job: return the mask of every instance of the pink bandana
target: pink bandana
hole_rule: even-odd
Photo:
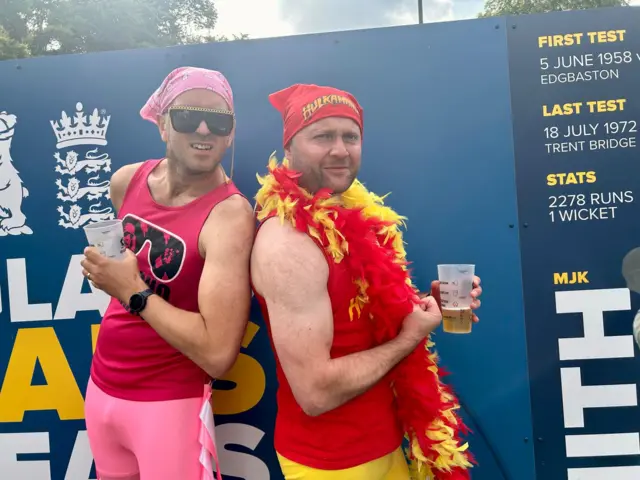
[[[206,89],[214,92],[218,94],[225,100],[228,105],[229,109],[233,111],[233,94],[230,86],[224,75],[217,71],[194,67],[181,67],[174,70],[169,74],[143,107],[140,112],[142,118],[157,124],[157,117],[165,113],[174,100],[181,94],[188,90],[197,89]]]

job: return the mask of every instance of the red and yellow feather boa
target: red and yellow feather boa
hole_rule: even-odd
[[[313,195],[298,185],[299,173],[290,169],[286,157],[280,166],[273,153],[268,163],[269,173],[263,177],[257,176],[261,187],[256,196],[258,221],[276,214],[282,222],[290,222],[293,227],[316,238],[336,263],[346,262],[360,293],[351,302],[350,317],[359,316],[363,306],[368,305],[377,341],[383,343],[396,337],[401,329],[403,320],[412,310],[418,298],[409,274],[402,234],[399,228],[406,219],[384,204],[383,199],[368,190],[357,180],[341,195],[332,196],[330,191],[322,190]],[[412,480],[464,480],[470,478],[468,469],[474,461],[468,449],[468,443],[461,444],[460,434],[468,431],[455,411],[460,408],[454,394],[440,379],[437,353],[430,351],[435,344],[428,337],[407,357],[390,372],[389,378],[397,399],[397,413],[409,443],[407,454]]]

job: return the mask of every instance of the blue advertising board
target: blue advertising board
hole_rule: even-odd
[[[0,237],[0,479],[84,480],[96,478],[85,432],[83,404],[93,345],[107,298],[83,283],[79,263],[86,241],[80,225],[100,215],[109,215],[109,200],[98,196],[104,181],[120,166],[165,154],[156,126],[139,118],[139,109],[166,75],[177,66],[192,65],[218,69],[226,75],[234,90],[238,125],[234,181],[250,199],[259,188],[254,174],[265,172],[269,155],[276,149],[281,157],[282,120],[268,102],[268,95],[297,81],[332,85],[354,92],[365,111],[364,157],[361,178],[374,192],[389,193],[388,203],[408,218],[407,247],[418,285],[424,290],[437,275],[437,262],[475,261],[487,293],[481,310],[481,324],[470,336],[435,335],[443,366],[452,373],[447,378],[464,403],[462,415],[475,433],[468,439],[478,461],[473,480],[511,478],[534,480],[530,414],[516,209],[505,19],[484,20],[170,48],[40,58],[0,62],[0,107],[8,119],[0,121],[3,158],[9,158],[29,194],[13,195],[13,205],[0,196],[0,206],[23,212],[31,232]],[[214,386],[217,432],[224,480],[278,480],[282,478],[273,449],[276,384],[272,356],[262,318],[254,304],[248,336],[234,369]],[[74,145],[55,134],[79,121],[95,127],[85,140]],[[440,215],[434,207],[446,200],[452,214]],[[489,292],[506,288],[506,298],[496,301]],[[9,136],[8,115],[17,120]],[[479,167],[490,158],[491,168]]]
[[[537,478],[547,480],[630,480],[640,478],[640,414],[637,385],[640,381],[640,360],[630,324],[640,305],[640,298],[627,289],[621,270],[624,256],[640,244],[640,222],[638,144],[640,124],[640,10],[622,8],[596,12],[576,12],[509,19],[509,55],[526,326]]]
[[[93,348],[108,298],[83,280],[79,263],[86,241],[81,226],[114,215],[107,194],[110,175],[123,165],[165,154],[156,126],[140,119],[139,109],[170,70],[189,64],[223,71],[233,87],[238,122],[234,181],[249,199],[257,192],[256,173],[264,173],[269,155],[276,149],[281,158],[282,120],[267,100],[268,94],[297,82],[331,85],[353,92],[365,109],[364,157],[360,178],[376,193],[391,193],[387,203],[408,217],[407,248],[418,286],[424,290],[435,277],[437,263],[474,262],[485,289],[478,327],[469,335],[435,334],[436,345],[451,384],[462,400],[462,416],[473,432],[467,440],[478,461],[473,480],[589,480],[611,477],[627,480],[625,470],[599,471],[594,467],[631,467],[638,464],[637,439],[639,428],[635,390],[640,369],[629,335],[638,300],[626,290],[619,265],[639,232],[631,220],[636,211],[631,144],[579,152],[562,142],[551,137],[571,127],[586,138],[590,124],[599,123],[597,139],[634,137],[639,112],[630,86],[637,81],[640,46],[631,26],[640,22],[637,9],[609,10],[490,19],[157,49],[50,57],[0,62],[0,478],[8,480],[95,480],[95,470],[85,431],[84,398]],[[232,370],[215,384],[214,400],[221,467],[225,480],[282,480],[273,448],[276,385],[273,357],[260,313],[255,303],[240,355]],[[625,29],[624,40],[561,53],[537,42],[558,42],[552,35]],[[557,56],[600,54],[610,78],[575,81],[577,68],[554,69]],[[602,108],[625,107],[578,122],[569,116],[542,116],[543,106],[591,101],[615,100]],[[548,207],[550,195],[559,206],[578,194],[613,209],[608,218],[583,220],[585,210]],[[628,405],[605,409],[613,397]],[[576,399],[585,402],[583,416],[578,417]],[[598,302],[606,302],[603,324]],[[583,343],[565,340],[587,335]],[[566,62],[595,61],[580,57]]]

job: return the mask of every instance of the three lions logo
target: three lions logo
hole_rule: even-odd
[[[24,187],[18,171],[14,166],[10,151],[11,144],[17,119],[15,115],[2,111],[0,115],[0,236],[27,234],[33,234],[31,228],[26,225],[26,217],[22,211],[22,201],[29,196],[28,190]]]
[[[111,181],[107,180],[97,183],[99,176],[95,176],[88,179],[87,186],[82,187],[80,181],[74,177],[68,179],[67,186],[63,186],[61,178],[56,180],[56,184],[60,190],[57,195],[57,198],[63,201],[75,202],[85,197],[89,200],[95,200],[100,198],[103,196],[108,199],[110,199],[109,189]]]

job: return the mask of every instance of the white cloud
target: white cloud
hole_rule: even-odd
[[[229,35],[246,33],[252,38],[258,38],[368,28],[413,24],[418,23],[418,0],[214,0],[218,13],[218,24],[215,29],[215,33]],[[434,22],[474,18],[483,8],[484,0],[423,0],[424,22]],[[640,5],[640,0],[630,0],[632,5]]]
[[[418,23],[418,1],[412,0],[280,0],[282,16],[285,20],[291,23],[297,33],[311,33],[352,29],[380,27],[413,23]],[[425,21],[437,21],[450,19],[453,0],[424,0],[423,4]]]
[[[216,34],[232,35],[246,32],[252,38],[256,38],[325,32],[332,31],[414,24],[418,22],[418,2],[413,0],[214,0],[218,13],[218,23],[215,29]],[[424,22],[450,20],[454,18],[453,0],[424,0]]]
[[[218,12],[218,20],[215,30],[215,34],[231,36],[242,33],[249,34],[250,38],[257,38],[283,36],[294,34],[294,28],[283,19],[280,13],[280,0],[215,0],[215,5]]]

